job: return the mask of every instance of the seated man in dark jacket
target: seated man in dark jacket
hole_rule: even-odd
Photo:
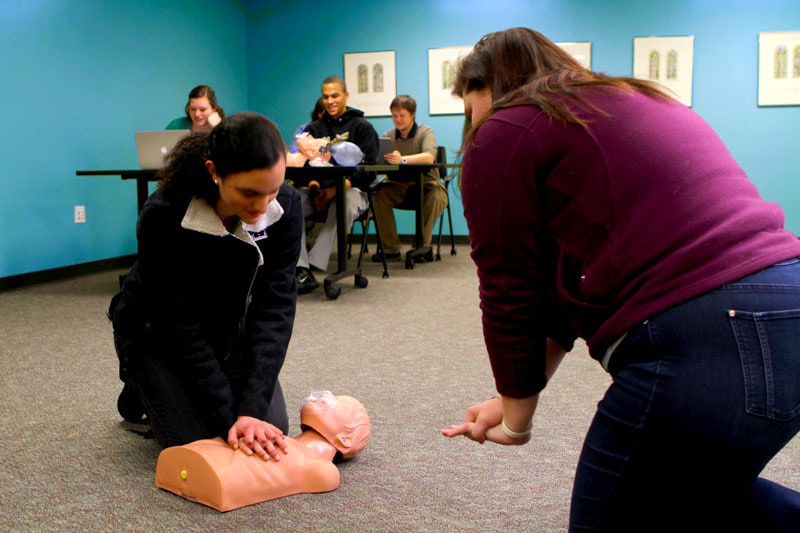
[[[326,112],[321,118],[310,123],[305,131],[311,136],[318,139],[328,137],[332,143],[346,141],[357,145],[363,152],[363,164],[376,164],[378,150],[378,136],[373,126],[365,119],[362,111],[347,106],[348,93],[343,78],[332,76],[324,80],[322,86],[322,97]],[[301,294],[309,292],[319,286],[310,269],[326,270],[336,237],[336,207],[331,201],[333,197],[333,187],[319,192],[312,202],[312,196],[308,188],[301,188],[300,192],[302,199],[303,213],[306,218],[311,216],[314,212],[327,210],[327,217],[312,249],[308,251],[306,247],[305,234],[303,234],[297,270],[298,292]],[[348,230],[359,216],[368,208],[366,190],[373,177],[369,174],[364,173],[354,177],[354,182],[347,192],[346,200],[347,212],[346,218]]]

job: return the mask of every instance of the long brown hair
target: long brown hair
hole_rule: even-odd
[[[574,104],[600,113],[604,112],[585,100],[580,89],[589,87],[608,86],[637,91],[660,98],[669,98],[661,86],[649,81],[626,77],[613,77],[586,69],[565,50],[534,30],[520,27],[485,35],[474,47],[472,51],[457,63],[453,94],[463,98],[466,93],[487,88],[491,91],[493,103],[489,114],[499,109],[519,105],[536,105],[554,120],[587,126],[586,120],[576,115]],[[467,123],[464,129],[464,147],[476,128]]]
[[[220,118],[224,118],[225,114],[223,108],[218,104],[216,95],[214,89],[207,85],[198,85],[190,91],[185,109],[186,116],[191,119],[190,110],[190,104],[192,99],[197,98],[207,97],[211,107],[219,114]]]

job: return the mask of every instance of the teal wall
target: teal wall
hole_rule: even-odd
[[[320,90],[320,81],[330,74],[343,75],[343,53],[396,50],[397,92],[412,94],[418,101],[417,121],[432,126],[451,157],[459,147],[463,116],[428,116],[427,49],[448,46],[472,45],[485,33],[517,26],[529,26],[556,41],[592,41],[592,68],[613,75],[632,75],[633,37],[694,35],[695,50],[693,78],[693,108],[715,128],[766,199],[780,203],[786,212],[788,228],[800,234],[800,159],[794,155],[800,151],[800,106],[763,108],[757,107],[757,38],[760,31],[800,31],[800,1],[794,0],[520,0],[387,0],[379,2],[341,0],[329,6],[311,0],[251,1],[248,19],[248,96],[251,107],[272,117],[281,127],[287,142],[297,124],[305,120]],[[457,193],[453,201],[457,234],[467,234]],[[413,234],[412,214],[405,212],[400,233]],[[371,119],[379,134],[392,126],[388,118]]]
[[[138,168],[133,131],[163,129],[169,120],[182,114],[189,89],[204,82],[214,87],[226,112],[247,108],[246,65],[246,18],[242,0],[1,0],[0,5],[0,100],[3,104],[0,123],[0,278],[135,253],[136,192],[134,182],[123,182],[117,177],[75,177],[78,169]],[[74,205],[86,205],[87,224],[74,224]]]
[[[330,5],[304,0],[1,0],[0,5],[0,102],[4,102],[0,125],[0,274],[0,278],[135,253],[136,187],[115,177],[75,177],[75,169],[136,168],[134,130],[161,129],[169,120],[181,114],[189,88],[201,83],[213,85],[227,113],[247,109],[262,112],[277,122],[287,140],[298,123],[305,121],[325,75],[343,74],[343,52],[396,50],[398,92],[413,94],[419,103],[418,121],[432,126],[452,157],[459,145],[463,116],[428,116],[427,49],[475,43],[484,33],[519,25],[531,26],[556,41],[592,41],[594,69],[617,75],[631,75],[633,37],[653,35],[695,35],[694,109],[714,126],[765,197],[784,206],[789,229],[800,234],[800,106],[757,108],[757,39],[759,31],[800,31],[800,0],[654,0],[648,1],[514,0],[342,0]],[[457,234],[467,234],[457,192],[453,199]],[[87,224],[73,224],[73,206],[86,205]],[[401,217],[400,232],[412,234],[412,214]],[[392,126],[388,117],[372,120],[379,133]]]

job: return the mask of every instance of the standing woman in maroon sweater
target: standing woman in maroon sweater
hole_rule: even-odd
[[[713,130],[699,116],[645,80],[611,77],[584,69],[568,54],[536,31],[518,28],[486,35],[458,65],[454,93],[464,98],[467,125],[463,152],[461,186],[473,257],[478,269],[484,335],[499,396],[469,408],[462,424],[443,429],[443,434],[515,446],[529,442],[538,396],[577,337],[586,340],[590,353],[613,377],[588,432],[576,473],[570,515],[570,531],[723,531],[730,527],[753,531],[800,531],[800,493],[758,477],[765,465],[800,430],[800,241],[785,228],[779,206],[763,200]]]

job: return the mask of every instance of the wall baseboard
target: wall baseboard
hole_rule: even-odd
[[[114,269],[130,267],[136,261],[136,254],[73,265],[0,278],[0,292],[91,274]],[[454,240],[457,245],[469,245],[469,240],[468,236],[455,235]],[[442,235],[442,250],[450,245],[449,235]],[[410,235],[401,235],[401,242],[406,243],[411,243],[414,237]],[[369,234],[367,238],[368,243],[375,244],[376,240],[374,234]],[[356,244],[360,242],[361,234],[354,235]],[[436,245],[436,235],[434,235],[433,242],[434,248]]]
[[[50,282],[121,268],[130,267],[136,261],[136,254],[119,257],[95,261],[12,276],[0,278],[0,292]]]

